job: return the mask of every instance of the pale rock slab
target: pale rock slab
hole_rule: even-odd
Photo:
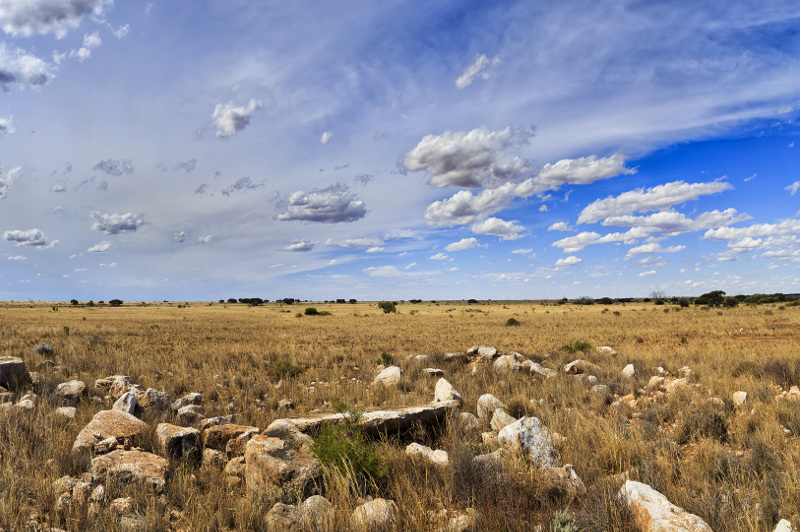
[[[0,386],[4,387],[10,390],[15,390],[21,386],[32,383],[30,374],[24,362],[21,358],[10,356],[0,356]]]
[[[441,377],[436,383],[434,395],[434,403],[447,403],[455,401],[463,404],[463,398],[447,380]]]
[[[515,422],[517,420],[509,415],[505,410],[501,408],[497,408],[494,413],[490,422],[490,426],[493,430],[498,432],[505,427]]]
[[[557,454],[548,430],[537,417],[524,417],[504,427],[498,434],[498,439],[505,448],[524,454],[533,462],[539,466],[557,467]]]
[[[141,442],[148,427],[146,423],[131,415],[117,410],[105,410],[97,413],[92,419],[80,432],[77,437],[72,450],[73,454],[91,453],[96,442],[111,437],[120,440],[129,440],[132,445],[137,445]]]
[[[626,502],[633,514],[635,523],[640,531],[647,532],[712,532],[711,528],[700,517],[689,513],[671,503],[665,496],[648,485],[628,479],[619,491],[619,497]]]
[[[497,408],[505,408],[505,405],[501,401],[491,394],[485,394],[480,396],[477,402],[477,415],[480,420],[487,423]]]
[[[384,386],[396,386],[402,378],[404,373],[398,366],[389,366],[381,371],[373,380],[373,384],[381,384]]]
[[[105,455],[93,458],[91,471],[94,478],[101,479],[117,484],[125,484],[138,481],[149,484],[159,493],[165,488],[168,464],[167,460],[159,456],[138,450],[127,451],[119,449]]]
[[[167,423],[160,423],[157,427],[155,433],[157,451],[162,457],[188,461],[194,463],[198,462],[201,457],[201,435],[199,430],[192,428],[181,427]]]
[[[417,458],[425,460],[437,466],[447,466],[449,463],[449,457],[447,452],[442,450],[434,450],[428,447],[415,442],[408,445],[405,450],[406,454],[413,458]]]
[[[365,530],[376,530],[389,529],[395,526],[397,523],[399,515],[398,509],[394,501],[382,499],[375,499],[357,507],[353,512],[351,522],[353,528],[360,531]]]

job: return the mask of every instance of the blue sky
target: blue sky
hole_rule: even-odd
[[[657,292],[689,296],[720,288],[731,294],[798,290],[800,253],[800,7],[796,2],[463,2],[317,2],[57,0],[0,0],[0,300],[213,300],[231,297],[334,299],[635,297]]]

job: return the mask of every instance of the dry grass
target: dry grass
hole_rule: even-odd
[[[544,306],[533,303],[464,304],[460,302],[398,304],[398,314],[385,314],[374,304],[313,304],[331,316],[302,316],[302,306],[271,304],[258,307],[201,303],[89,308],[49,304],[0,303],[0,354],[22,356],[30,369],[49,357],[61,365],[42,371],[41,404],[33,417],[0,415],[0,525],[7,530],[23,529],[30,520],[71,530],[113,530],[118,524],[107,510],[94,520],[74,511],[65,518],[56,515],[52,481],[64,475],[80,475],[83,464],[74,463],[69,452],[76,435],[97,411],[111,407],[94,389],[78,404],[78,419],[68,426],[57,421],[47,396],[60,381],[83,379],[91,389],[95,379],[116,374],[130,375],[135,383],[165,391],[175,398],[189,392],[201,392],[209,417],[234,412],[238,423],[263,427],[287,413],[277,411],[278,400],[288,398],[297,408],[289,415],[331,410],[334,397],[360,409],[428,403],[436,380],[423,376],[423,367],[439,367],[465,400],[464,410],[474,413],[478,396],[490,392],[506,403],[515,415],[534,415],[565,438],[558,448],[565,463],[572,463],[588,487],[587,495],[569,504],[548,494],[545,483],[526,464],[514,464],[499,472],[470,467],[470,457],[488,450],[453,424],[411,435],[418,442],[450,452],[452,466],[444,471],[414,462],[402,452],[409,437],[377,442],[386,462],[387,480],[371,491],[398,502],[403,530],[435,529],[438,511],[479,510],[479,529],[525,530],[542,523],[547,530],[555,512],[567,507],[582,530],[629,530],[630,518],[615,497],[620,481],[613,476],[626,472],[664,493],[672,502],[704,518],[716,530],[771,530],[781,517],[800,527],[800,402],[774,400],[775,388],[800,385],[800,307],[751,306],[722,310],[634,303],[599,306]],[[143,489],[127,488],[149,530],[263,530],[263,516],[277,499],[264,494],[252,495],[239,486],[229,487],[221,470],[205,467],[174,470],[163,497]],[[638,392],[659,365],[674,375],[685,364],[694,371],[689,380],[700,387],[682,390],[648,406],[632,424],[628,407],[614,408],[592,396],[588,386],[562,374],[547,381],[520,374],[497,375],[489,368],[479,366],[474,374],[461,362],[445,362],[443,353],[465,350],[475,344],[493,345],[502,351],[515,351],[556,370],[579,355],[604,368],[599,380],[619,395]],[[353,493],[346,475],[328,476],[326,493],[337,508],[336,528],[347,529],[349,513],[367,493]],[[393,390],[370,389],[378,358],[385,351],[405,370],[404,384]],[[578,341],[615,347],[619,355],[569,354],[560,347]],[[735,409],[729,398],[737,390],[748,391],[748,406]],[[633,363],[638,373],[631,382],[617,376],[626,364]],[[40,342],[53,347],[52,355],[31,350]],[[726,401],[720,409],[705,402],[711,395]],[[294,366],[304,370],[295,378],[281,369]],[[410,354],[428,354],[428,361],[408,360]],[[511,317],[520,325],[506,326]]]

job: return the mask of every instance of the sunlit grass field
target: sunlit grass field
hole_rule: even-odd
[[[107,512],[90,519],[76,510],[59,516],[52,481],[66,474],[79,476],[83,468],[69,454],[76,435],[95,413],[112,405],[93,385],[96,378],[128,374],[135,383],[167,392],[175,399],[189,392],[201,392],[207,416],[234,414],[236,423],[264,428],[276,418],[334,411],[334,398],[360,410],[430,403],[436,381],[421,372],[426,367],[439,368],[465,399],[463,410],[475,413],[478,396],[489,392],[505,403],[511,416],[534,415],[562,437],[557,446],[564,463],[571,463],[588,488],[587,495],[571,502],[548,496],[546,488],[526,467],[512,467],[503,483],[466,474],[463,457],[493,451],[452,426],[374,442],[385,461],[387,479],[369,493],[335,488],[326,494],[337,509],[336,529],[347,529],[347,517],[365,496],[374,495],[397,501],[401,530],[433,530],[439,526],[436,512],[478,510],[477,529],[527,530],[540,524],[548,530],[556,511],[568,510],[580,530],[629,530],[632,520],[616,497],[623,472],[656,488],[679,506],[702,517],[716,530],[771,530],[781,517],[800,527],[800,402],[774,399],[776,394],[800,383],[800,308],[775,304],[722,308],[635,303],[581,306],[520,302],[451,302],[398,303],[396,313],[385,314],[375,303],[337,304],[311,303],[249,305],[195,302],[87,306],[58,303],[0,303],[0,354],[22,357],[31,371],[42,372],[39,409],[29,417],[0,415],[0,526],[11,531],[35,523],[72,530],[115,530],[119,523]],[[176,468],[162,497],[141,489],[130,491],[149,530],[265,530],[263,516],[277,500],[228,484],[220,470]],[[546,380],[524,373],[496,374],[490,366],[445,360],[443,355],[481,344],[519,353],[556,371],[575,358],[584,358],[603,368],[597,378],[618,396],[641,394],[658,367],[676,377],[683,366],[691,367],[690,386],[634,412],[595,398],[587,385],[565,374]],[[58,383],[74,379],[85,380],[90,393],[79,402],[77,420],[67,424],[57,421],[47,397]],[[402,451],[411,439],[451,452],[451,468],[440,471],[411,461]],[[406,372],[396,388],[370,387],[383,352]],[[570,353],[562,347],[576,341],[614,348],[619,354]],[[748,392],[748,403],[736,408],[730,396],[740,390]],[[631,362],[638,372],[632,380],[621,379],[619,371]],[[41,342],[52,347],[53,355],[38,354],[31,349]],[[296,407],[289,412],[277,409],[280,399],[289,399]],[[35,369],[46,358],[60,364],[52,369]],[[312,306],[331,315],[309,316],[303,311]],[[719,397],[723,404],[712,412],[707,399]],[[294,379],[281,368],[303,369]],[[706,430],[710,417],[723,429]],[[410,355],[429,355],[427,360],[410,359]]]

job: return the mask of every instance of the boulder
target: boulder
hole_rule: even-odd
[[[747,392],[743,391],[738,391],[733,393],[732,398],[733,402],[735,406],[740,406],[744,405],[747,401]]]
[[[633,364],[628,364],[621,370],[620,375],[622,377],[628,379],[633,378],[633,377],[636,373],[635,368]]]
[[[228,441],[239,436],[244,433],[254,429],[258,431],[257,427],[239,425],[235,424],[226,424],[222,425],[217,425],[206,428],[202,433],[203,437],[203,443],[205,448],[209,448],[225,452]]]
[[[202,461],[203,465],[208,466],[217,467],[221,468],[225,466],[227,462],[225,455],[221,452],[216,450],[207,448],[203,450],[202,457]]]
[[[441,450],[433,450],[430,448],[417,443],[411,443],[406,448],[405,452],[409,456],[427,461],[437,466],[447,466],[449,462],[448,452]]]
[[[794,529],[792,525],[789,521],[785,519],[781,519],[775,528],[773,532],[794,532]]]
[[[518,420],[504,427],[498,434],[498,439],[505,448],[524,454],[534,463],[539,466],[557,467],[557,454],[550,435],[547,429],[537,417],[523,417]]]
[[[590,389],[590,393],[595,397],[604,401],[609,401],[613,396],[611,390],[607,385],[601,384],[596,384]]]
[[[201,438],[200,431],[196,429],[177,426],[167,423],[160,423],[157,427],[155,433],[156,448],[158,453],[162,456],[169,458],[180,460],[185,460],[192,463],[198,463],[201,457]]]
[[[228,441],[225,448],[225,453],[229,459],[238,456],[243,456],[245,452],[246,444],[252,437],[260,432],[260,429],[255,427],[229,440]]]
[[[319,531],[333,530],[334,509],[331,503],[324,497],[320,495],[313,495],[305,500],[302,504],[300,510],[304,526],[310,530]]]
[[[72,449],[73,454],[91,453],[95,443],[109,437],[113,437],[120,441],[128,441],[135,446],[141,443],[148,428],[147,424],[132,415],[116,410],[99,411],[86,426],[79,432]]]
[[[665,389],[666,393],[673,393],[682,388],[684,388],[689,385],[688,379],[685,377],[681,378],[675,379],[666,384]]]
[[[463,398],[446,379],[440,378],[436,383],[434,395],[434,403],[447,403],[455,401],[463,404]]]
[[[110,436],[95,443],[93,447],[93,451],[95,455],[99,455],[106,454],[114,450],[118,445],[117,438]]]
[[[9,356],[0,356],[0,385],[10,390],[15,390],[21,386],[32,383],[30,374],[24,362],[21,358]]]
[[[280,532],[289,532],[297,529],[301,527],[301,517],[299,509],[296,505],[290,505],[279,502],[277,502],[265,516],[266,529],[270,531]]]
[[[101,379],[95,380],[95,387],[108,390],[108,394],[115,400],[122,396],[125,392],[137,390],[139,389],[132,382],[130,376],[116,375]]]
[[[518,353],[514,353],[510,354],[502,355],[495,359],[492,366],[494,371],[497,373],[505,373],[515,371],[519,371],[521,367],[521,363],[525,361],[524,357]]]
[[[244,457],[235,457],[227,462],[224,467],[224,473],[229,476],[236,477],[244,479],[246,471],[246,465]]]
[[[183,425],[193,425],[205,419],[205,408],[201,405],[192,404],[181,407],[177,412],[177,422]]]
[[[597,346],[595,349],[598,354],[605,355],[613,356],[617,355],[617,351],[612,348],[609,346]]]
[[[170,395],[164,392],[158,391],[152,388],[148,388],[143,394],[137,396],[137,404],[146,412],[152,412],[161,413],[169,410],[172,402]]]
[[[444,371],[440,369],[434,368],[425,368],[421,371],[423,375],[429,377],[443,377],[444,375]]]
[[[111,409],[127,413],[131,415],[135,415],[137,404],[136,394],[132,391],[128,391],[123,394],[117,399]]]
[[[373,384],[381,384],[385,386],[396,386],[400,381],[404,373],[398,366],[389,366],[380,372],[373,381]]]
[[[560,496],[565,498],[570,502],[577,498],[586,494],[586,488],[583,482],[571,464],[567,464],[562,467],[546,467],[542,469],[543,473],[548,485],[548,490]]]
[[[666,379],[664,376],[656,375],[651,377],[648,383],[647,388],[654,390],[661,388],[664,383]]]
[[[568,374],[594,374],[600,372],[600,367],[588,361],[581,359],[577,359],[564,366],[564,372]]]
[[[626,502],[633,515],[635,523],[639,531],[702,532],[712,532],[712,528],[699,517],[689,513],[671,503],[665,496],[648,485],[628,479],[618,493],[619,498]]]
[[[72,380],[72,381],[60,383],[55,389],[53,395],[55,403],[66,406],[75,406],[77,403],[81,395],[85,391],[86,387],[85,382],[78,380]]]
[[[189,393],[178,399],[174,401],[171,405],[171,409],[174,411],[178,411],[183,407],[189,405],[202,405],[202,395],[199,393]]]
[[[480,420],[487,423],[497,408],[505,408],[505,405],[501,401],[491,394],[484,394],[479,397],[477,403],[477,415]]]
[[[124,450],[118,449],[106,455],[97,457],[92,460],[91,472],[94,478],[117,485],[122,485],[134,482],[143,482],[152,486],[159,493],[165,488],[168,464],[167,460],[157,455],[137,450]]]
[[[322,474],[322,465],[311,453],[312,438],[302,433],[289,423],[273,426],[262,434],[255,435],[247,442],[245,450],[245,478],[248,490],[274,489],[281,488],[290,493],[306,493]]]
[[[375,499],[357,507],[352,514],[351,525],[353,529],[361,531],[366,530],[370,531],[377,530],[392,529],[397,525],[399,514],[398,509],[394,501],[382,499]]]
[[[481,430],[481,424],[477,417],[471,413],[467,412],[461,412],[459,415],[459,421],[461,429],[464,433],[468,434],[477,435]]]
[[[467,354],[463,352],[452,352],[450,353],[445,353],[443,356],[446,361],[456,361],[467,362],[468,358]]]
[[[54,414],[60,421],[65,422],[73,421],[77,414],[77,408],[70,406],[60,407],[55,410]]]
[[[232,416],[215,416],[217,417],[206,418],[201,420],[198,424],[198,428],[202,433],[208,428],[214,426],[223,425],[232,423]]]
[[[558,374],[554,369],[546,368],[539,364],[532,361],[529,367],[529,371],[531,375],[536,375],[541,376],[547,378],[551,378]]]
[[[513,423],[517,420],[511,416],[502,408],[497,408],[494,412],[490,424],[491,428],[495,431],[499,431],[508,425]]]

